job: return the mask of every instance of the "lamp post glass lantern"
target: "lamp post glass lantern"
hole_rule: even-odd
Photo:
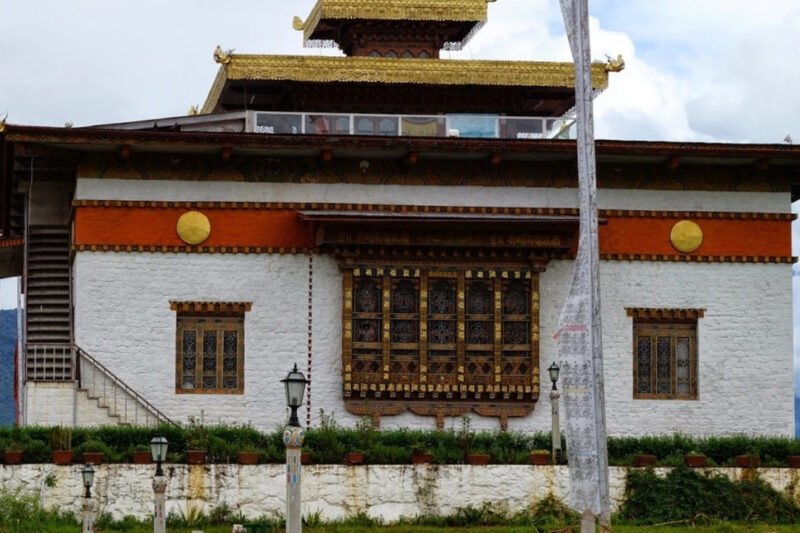
[[[82,533],[94,533],[94,505],[91,499],[91,486],[92,486],[95,474],[95,470],[91,465],[87,464],[82,468],[81,473],[82,481],[85,488],[84,500],[82,506],[82,525],[81,529]]]
[[[162,464],[166,459],[167,452],[169,443],[165,437],[161,436],[155,436],[150,442],[152,460],[157,463],[156,476],[163,476]]]
[[[556,384],[558,380],[560,372],[560,368],[554,361],[548,369],[548,372],[553,385],[552,390],[557,390]]]
[[[293,427],[299,427],[300,425],[297,416],[297,409],[302,405],[305,387],[309,381],[305,378],[304,374],[297,369],[297,364],[295,363],[293,368],[285,378],[281,380],[285,387],[287,405],[292,410],[288,424]]]
[[[95,472],[91,465],[85,465],[81,471],[81,473],[83,484],[86,490],[85,495],[86,498],[91,498],[91,487],[93,483]]]

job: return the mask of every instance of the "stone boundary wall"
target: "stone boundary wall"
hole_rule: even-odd
[[[303,472],[303,515],[319,512],[326,521],[362,513],[388,521],[420,515],[450,515],[460,507],[490,505],[495,509],[513,513],[525,510],[549,494],[564,500],[568,492],[569,482],[568,468],[564,466],[493,465],[485,466],[447,465],[374,465],[370,466],[308,465]],[[186,512],[188,507],[202,507],[205,513],[222,502],[251,518],[285,514],[285,466],[281,464],[245,466],[234,464],[194,465],[166,465],[165,472],[170,478],[167,490],[167,511]],[[26,464],[0,466],[0,488],[36,495],[45,507],[78,512],[82,502],[81,465]],[[97,466],[92,495],[98,501],[100,511],[110,513],[117,520],[128,514],[143,520],[151,515],[153,492],[150,484],[155,465],[110,464]],[[775,489],[790,494],[800,505],[800,470],[784,468],[759,468],[758,475]],[[609,471],[612,506],[616,510],[622,502],[627,467],[610,467]],[[752,474],[753,470],[736,468],[709,468],[702,471],[729,476],[733,481]],[[657,473],[664,476],[670,468],[656,468]]]

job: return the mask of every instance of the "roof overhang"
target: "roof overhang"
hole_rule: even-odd
[[[326,32],[326,21],[363,20],[437,22],[461,22],[463,27],[460,38],[455,38],[447,43],[449,49],[458,49],[466,43],[479,26],[486,21],[488,14],[487,4],[495,0],[318,0],[305,22],[296,16],[294,22],[294,28],[299,31],[303,31],[303,39],[306,46],[324,46],[331,41],[337,40]]]
[[[317,246],[392,246],[465,248],[535,248],[565,251],[573,246],[575,233],[579,223],[579,217],[574,215],[540,215],[516,213],[472,213],[403,211],[399,212],[343,210],[303,210],[299,212],[301,219],[314,224]]]
[[[543,100],[550,98],[565,100],[557,117],[574,105],[574,64],[564,62],[542,62],[426,59],[416,58],[300,56],[230,55],[221,66],[201,112],[208,113],[222,109],[226,94],[234,91],[247,92],[249,98],[257,97],[259,91],[287,89],[299,90],[305,84],[311,84],[319,90],[320,85],[345,86],[352,91],[363,87],[369,89],[371,97],[385,106],[387,101],[380,93],[398,88],[412,88],[421,87],[444,88],[453,92],[453,101],[460,92],[491,88],[500,97],[505,88],[524,88],[541,90]],[[592,89],[603,90],[608,86],[608,64],[592,63]],[[260,110],[272,110],[258,106]]]
[[[5,142],[63,148],[78,151],[118,151],[121,146],[127,146],[133,151],[175,153],[218,153],[223,148],[231,148],[235,154],[254,155],[317,156],[323,151],[331,151],[333,157],[359,157],[364,156],[392,158],[411,152],[419,154],[420,158],[475,159],[491,154],[502,154],[504,158],[528,161],[570,160],[576,158],[576,144],[574,140],[548,139],[507,139],[353,136],[319,135],[267,135],[255,133],[125,130],[94,128],[65,128],[17,125],[8,124],[3,135]],[[677,158],[682,164],[749,165],[765,162],[772,166],[792,166],[800,169],[800,145],[711,143],[605,140],[600,139],[595,142],[598,161],[644,163],[664,162],[670,158]]]

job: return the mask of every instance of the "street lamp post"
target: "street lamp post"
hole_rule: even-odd
[[[554,361],[548,369],[549,376],[552,382],[552,389],[550,393],[551,406],[552,434],[552,458],[553,464],[557,464],[560,458],[561,452],[561,442],[559,418],[559,403],[560,393],[557,388],[557,383],[560,371],[560,368]]]
[[[94,506],[91,500],[91,487],[93,483],[95,472],[91,465],[86,464],[81,471],[82,480],[85,488],[84,501],[82,509],[83,520],[82,523],[82,533],[92,533],[94,530],[93,524],[94,520]]]
[[[167,483],[167,479],[162,470],[162,463],[166,460],[166,456],[169,442],[162,436],[158,436],[153,438],[150,442],[151,453],[152,459],[157,465],[155,474],[152,480],[152,486],[154,493],[154,533],[165,533],[165,495]]]
[[[288,426],[284,432],[284,441],[286,448],[287,487],[286,500],[287,504],[286,527],[286,533],[301,533],[302,529],[301,492],[301,463],[300,458],[305,432],[301,429],[297,415],[297,409],[302,405],[305,388],[309,382],[295,364],[293,369],[282,381],[285,387],[287,405],[291,410]]]

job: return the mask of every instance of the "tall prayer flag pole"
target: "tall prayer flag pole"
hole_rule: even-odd
[[[558,353],[564,378],[563,394],[566,419],[565,430],[567,442],[570,482],[569,503],[572,508],[588,517],[593,529],[594,517],[600,517],[601,524],[608,525],[610,513],[606,440],[599,282],[599,266],[596,173],[592,104],[591,59],[588,20],[588,0],[559,0],[575,65],[575,86],[577,117],[577,152],[579,187],[580,227],[578,251],[572,283],[559,320],[559,329],[555,336],[558,342]]]

